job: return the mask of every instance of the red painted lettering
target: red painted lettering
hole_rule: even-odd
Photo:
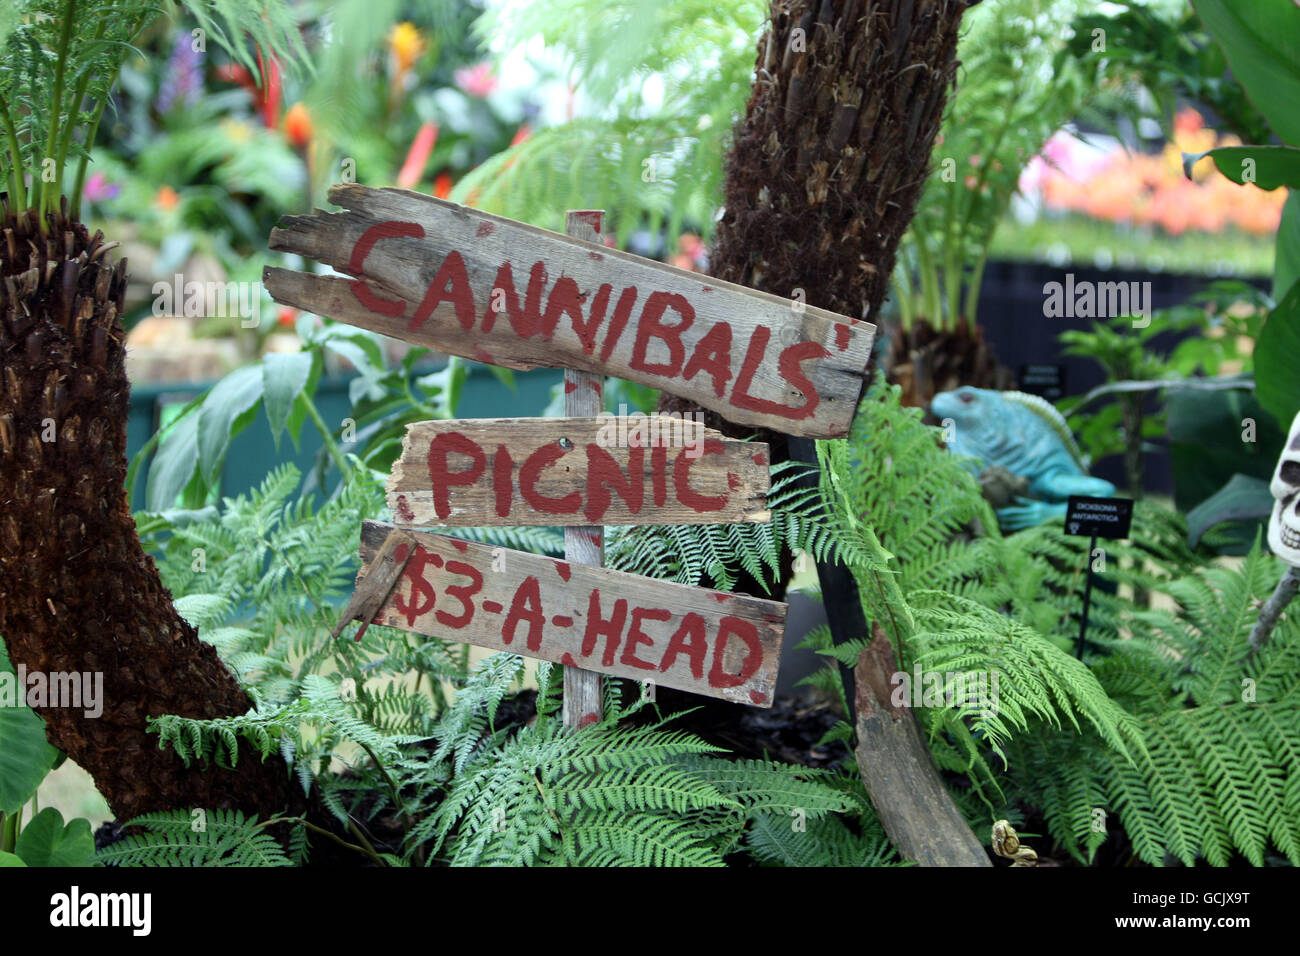
[[[719,397],[724,395],[732,374],[731,363],[732,330],[728,322],[717,322],[697,344],[694,351],[683,372],[683,378],[688,381],[698,373],[702,371],[708,372],[712,379],[714,392]]]
[[[679,294],[656,291],[649,296],[638,323],[636,337],[629,365],[634,370],[673,378],[680,373],[684,359],[684,350],[680,335],[690,327],[694,320],[694,310],[685,297]],[[658,339],[664,343],[669,353],[669,361],[665,363],[652,363],[647,360],[647,350],[651,339]],[[668,307],[677,311],[682,320],[676,324],[670,325],[661,321]]]
[[[527,623],[529,627],[526,645],[529,650],[537,651],[541,645],[545,623],[545,615],[541,605],[540,584],[537,577],[530,575],[524,579],[516,591],[502,629],[502,641],[508,645],[512,643],[516,633],[517,625],[522,621]]]
[[[698,512],[709,512],[722,510],[726,505],[730,495],[704,496],[694,491],[689,484],[690,470],[697,458],[691,456],[692,449],[686,448],[677,454],[674,469],[674,482],[678,501]],[[724,443],[716,439],[706,439],[702,444],[701,456],[709,454],[722,454],[726,451]]]
[[[751,622],[732,616],[725,616],[720,620],[718,636],[715,643],[713,664],[708,677],[709,686],[720,688],[740,686],[759,669],[762,662],[762,649],[755,626]],[[725,673],[724,662],[725,649],[728,638],[733,636],[740,638],[748,646],[748,653],[737,674]]]
[[[631,286],[624,288],[615,307],[615,311],[600,354],[601,363],[608,361],[630,319],[631,312],[638,295],[637,287]]]
[[[655,670],[654,665],[636,657],[635,652],[638,645],[653,646],[653,639],[640,629],[640,625],[643,620],[666,621],[672,617],[668,609],[657,609],[635,608],[632,612],[632,620],[620,662],[626,665],[647,670]]]
[[[680,626],[670,639],[662,661],[659,670],[665,672],[672,666],[679,654],[684,653],[689,659],[691,672],[696,679],[702,679],[707,652],[706,629],[705,620],[697,613],[691,612],[686,614]]]
[[[444,301],[452,302],[459,323],[464,331],[468,331],[473,328],[475,318],[473,297],[464,260],[458,251],[452,250],[446,256],[417,311],[412,317],[408,331],[415,331],[430,317],[436,307]]]
[[[581,294],[576,282],[572,277],[562,275],[555,284],[550,293],[542,323],[542,337],[549,342],[553,335],[561,314],[569,315],[571,324],[576,328],[583,325]]]
[[[628,603],[626,599],[619,598],[615,603],[613,611],[609,619],[602,618],[599,589],[593,589],[590,595],[582,648],[582,655],[589,658],[594,652],[598,638],[603,635],[606,639],[605,649],[602,655],[602,664],[607,667],[612,666],[626,620]]]
[[[394,221],[376,224],[365,231],[358,241],[349,260],[347,271],[360,276],[364,271],[365,260],[375,244],[381,239],[401,237],[423,239],[426,233],[418,224]],[[388,300],[375,295],[362,279],[353,279],[348,283],[358,302],[365,307],[377,313],[393,317],[403,315],[407,304],[400,300]]]
[[[513,460],[504,444],[498,444],[493,460],[493,472],[495,511],[498,517],[505,517],[510,514],[512,501],[512,486]]]
[[[652,449],[652,462],[651,469],[654,503],[656,507],[662,507],[667,501],[667,446],[661,442]]]
[[[615,489],[633,515],[641,511],[643,501],[644,469],[643,465],[644,449],[640,447],[630,447],[628,453],[628,470],[626,474],[620,469],[617,460],[606,449],[594,444],[588,444],[586,448],[587,456],[587,501],[584,513],[591,525],[599,525],[612,500],[610,487]]]
[[[435,617],[441,624],[454,629],[460,629],[469,624],[474,614],[474,606],[471,599],[482,587],[483,581],[481,572],[473,566],[459,560],[453,560],[446,563],[446,570],[451,574],[460,575],[470,579],[470,583],[466,585],[449,585],[444,588],[447,595],[456,599],[461,603],[462,609],[460,615],[453,615],[441,609],[437,610]]]
[[[519,474],[520,494],[529,505],[542,512],[552,514],[567,514],[576,512],[582,505],[582,495],[578,491],[559,497],[546,496],[537,491],[536,486],[542,471],[565,455],[568,450],[555,443],[551,443],[531,453],[521,466]]]
[[[573,318],[572,325],[574,332],[578,335],[585,354],[591,355],[595,349],[597,332],[604,319],[612,289],[611,284],[605,283],[599,287],[591,303],[588,319],[585,323],[578,318]]]
[[[760,326],[755,329],[732,395],[732,403],[738,407],[795,420],[802,420],[812,416],[821,399],[810,381],[803,373],[800,363],[808,360],[828,357],[830,352],[817,343],[808,341],[800,342],[783,349],[778,360],[778,368],[781,376],[804,397],[803,405],[791,406],[752,396],[749,391],[770,339],[770,329]]]
[[[471,486],[482,476],[486,463],[486,457],[479,445],[458,431],[438,434],[431,442],[427,460],[434,506],[438,517],[444,519],[451,514],[450,489],[455,486]],[[452,453],[458,453],[469,457],[471,461],[469,468],[453,472],[448,466],[448,456]]]

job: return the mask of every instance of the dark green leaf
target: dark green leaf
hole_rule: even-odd
[[[210,488],[216,485],[231,439],[250,423],[256,412],[256,404],[263,395],[263,378],[261,365],[249,365],[231,372],[214,386],[205,399],[200,411],[197,439],[200,467],[204,480]]]
[[[22,831],[17,842],[16,851],[28,867],[90,867],[95,861],[94,839],[89,822],[81,818],[74,819],[65,826],[62,816],[56,809],[47,806]]]
[[[1223,49],[1233,74],[1245,89],[1251,101],[1285,142],[1300,145],[1300,36],[1300,6],[1284,0],[1194,0],[1193,7],[1207,28]]]
[[[1296,370],[1296,362],[1300,352],[1300,283],[1294,283],[1287,295],[1273,310],[1266,321],[1255,348],[1255,374],[1259,400],[1283,428],[1287,428],[1300,410],[1300,377]]]
[[[26,688],[17,685],[4,642],[0,639],[0,814],[14,813],[30,799],[59,756],[59,751],[47,743],[44,720],[19,701],[25,700]],[[12,688],[15,699],[11,702],[7,697],[7,688]]]
[[[280,435],[287,423],[295,400],[308,383],[312,369],[312,356],[305,352],[293,353],[269,353],[264,358],[262,364],[264,398],[269,425],[277,448]]]
[[[1300,187],[1300,149],[1287,146],[1227,146],[1195,154],[1183,153],[1184,172],[1190,177],[1192,167],[1201,159],[1207,156],[1211,158],[1219,171],[1235,183],[1242,184],[1252,184],[1269,191],[1281,186]]]
[[[1233,475],[1225,486],[1187,513],[1189,545],[1194,548],[1208,529],[1229,521],[1267,518],[1271,513],[1275,503],[1268,481],[1238,473]]]

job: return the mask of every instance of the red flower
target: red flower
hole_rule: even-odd
[[[310,143],[314,131],[311,119],[306,107],[299,101],[293,105],[285,115],[284,128],[285,133],[291,145],[298,149],[303,149]]]
[[[402,188],[412,189],[419,183],[437,139],[439,130],[438,125],[432,121],[427,121],[421,127],[411,145],[404,163],[397,177],[397,185]]]

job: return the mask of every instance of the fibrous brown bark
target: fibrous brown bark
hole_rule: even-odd
[[[123,821],[153,810],[177,808],[236,808],[267,814],[298,804],[285,764],[278,756],[263,762],[248,754],[233,770],[185,768],[172,750],[160,750],[157,737],[146,732],[145,718],[165,714],[205,718],[237,715],[248,711],[251,702],[215,653],[177,613],[150,557],[143,552],[124,491],[128,389],[121,313],[126,283],[126,260],[110,265],[101,232],[91,238],[83,225],[59,215],[49,217],[47,234],[40,233],[35,212],[13,213],[5,206],[0,244],[0,573],[0,629],[14,666],[24,665],[29,673],[102,673],[103,715],[89,719],[84,708],[39,706],[49,740],[89,772],[114,813]]]
[[[890,383],[901,387],[900,401],[903,405],[928,409],[935,394],[965,386],[1004,391],[1016,385],[1010,369],[1000,363],[991,344],[986,341],[981,328],[961,321],[951,330],[938,330],[923,318],[918,318],[910,329],[894,328],[889,331],[890,349],[884,364]]]
[[[724,214],[709,258],[716,277],[793,298],[801,288],[808,303],[856,318],[875,320],[887,291],[898,245],[916,209],[949,87],[955,75],[958,28],[967,0],[778,0],[771,5],[771,27],[759,44],[755,86],[728,161]]]
[[[955,56],[961,15],[975,0],[774,0],[769,31],[759,43],[754,89],[727,162],[725,209],[710,255],[710,271],[717,277],[858,318],[879,322],[898,246],[914,214],[957,65]],[[905,857],[923,863],[987,864],[976,840],[938,778],[913,714],[888,712],[881,723],[873,709],[867,722],[857,721],[859,765],[888,833]],[[838,602],[858,608],[857,625],[833,627],[837,643],[866,635],[852,578],[842,569],[818,564],[824,589],[839,587]],[[809,441],[760,434],[771,445],[773,462],[789,457],[816,462]],[[898,670],[893,648],[880,636],[874,660],[878,675]],[[705,422],[732,435],[739,432],[707,417]],[[912,822],[906,829],[892,824],[901,818]]]

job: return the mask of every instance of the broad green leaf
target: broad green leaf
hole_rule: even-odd
[[[1300,276],[1300,197],[1300,193],[1292,189],[1284,206],[1277,236],[1275,268],[1272,296],[1275,301],[1282,301]]]
[[[280,435],[288,422],[295,399],[307,385],[312,371],[312,356],[306,352],[293,353],[270,353],[265,356],[262,363],[264,400],[270,429],[277,448]]]
[[[233,371],[216,384],[205,399],[200,410],[197,437],[200,469],[204,480],[209,487],[215,487],[231,439],[250,423],[256,412],[256,404],[263,394],[262,366],[254,364]]]
[[[1255,375],[1259,400],[1266,410],[1270,412],[1284,431],[1288,430],[1300,407],[1300,376],[1296,370],[1297,356],[1300,356],[1300,283],[1293,283],[1287,295],[1271,312],[1261,332],[1254,351]]]
[[[1300,146],[1300,35],[1300,7],[1292,0],[1193,0],[1193,7],[1210,33],[1223,49],[1234,76],[1241,84],[1252,102],[1283,141]]]
[[[47,742],[44,722],[36,713],[19,701],[24,700],[26,689],[17,685],[4,642],[0,639],[0,813],[13,813],[23,806],[33,795],[60,755],[59,751]]]
[[[311,361],[311,366],[307,382],[294,401],[292,409],[287,420],[287,429],[297,451],[298,444],[302,426],[308,415],[307,399],[316,393],[322,372],[323,364],[321,349],[314,348],[310,351]]]
[[[27,867],[20,857],[12,853],[0,851],[0,868]]]
[[[1183,154],[1184,171],[1190,175],[1190,170],[1201,159],[1207,156],[1211,158],[1220,172],[1238,184],[1252,184],[1269,191],[1281,186],[1300,187],[1300,149],[1287,146],[1230,146],[1217,148],[1198,154]]]
[[[150,463],[146,497],[146,510],[153,512],[163,512],[175,507],[178,499],[195,474],[197,463],[197,438],[200,414],[195,410],[179,419],[169,427]]]
[[[81,818],[74,819],[65,826],[62,816],[55,808],[46,807],[22,831],[17,842],[16,851],[28,867],[88,867],[94,865],[95,853],[93,834],[89,822]]]
[[[1234,475],[1220,490],[1187,513],[1188,535],[1189,545],[1194,548],[1209,529],[1224,522],[1265,518],[1271,514],[1275,501],[1270,490],[1270,482],[1238,473]]]

